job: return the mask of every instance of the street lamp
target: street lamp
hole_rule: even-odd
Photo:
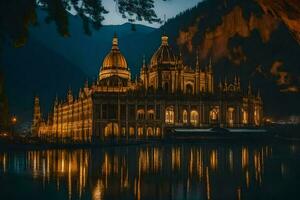
[[[12,132],[12,136],[14,136],[14,128],[17,122],[17,118],[14,114],[11,118]]]

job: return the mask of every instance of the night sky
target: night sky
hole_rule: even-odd
[[[155,10],[157,14],[157,16],[163,19],[165,14],[167,19],[175,16],[181,12],[185,10],[193,7],[198,4],[201,0],[169,0],[165,1],[161,0],[154,0],[155,2]],[[103,4],[105,8],[109,11],[109,14],[105,15],[105,19],[104,23],[105,25],[114,24],[122,24],[127,22],[127,19],[123,19],[121,15],[117,12],[117,8],[115,2],[112,0],[103,0]],[[161,25],[157,23],[151,24],[150,24],[146,22],[137,22],[138,24],[142,24],[153,27],[158,27]]]

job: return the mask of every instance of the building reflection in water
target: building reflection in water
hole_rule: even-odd
[[[62,193],[65,198],[72,199],[91,199],[95,200],[108,199],[204,199],[214,199],[224,195],[230,199],[242,199],[248,192],[261,186],[264,182],[265,165],[272,157],[272,146],[214,145],[200,145],[137,146],[78,150],[53,150],[6,153],[0,153],[0,173],[5,176],[11,173],[31,175],[33,181],[42,183],[43,190],[47,191],[48,186],[55,186],[57,193]],[[280,176],[287,176],[287,164],[280,162],[279,167]],[[290,152],[295,152],[296,147],[290,147]]]

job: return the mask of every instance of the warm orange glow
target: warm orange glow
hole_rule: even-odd
[[[17,122],[17,117],[15,116],[14,115],[11,119],[12,124],[16,124]]]

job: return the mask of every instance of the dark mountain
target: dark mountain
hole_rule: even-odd
[[[70,86],[76,91],[78,91],[79,87],[83,85],[87,75],[82,70],[75,66],[60,55],[37,42],[33,39],[29,39],[31,40],[22,48],[17,49],[6,45],[5,50],[2,55],[1,63],[2,69],[5,75],[6,91],[9,101],[10,112],[17,115],[20,119],[20,121],[26,121],[31,119],[32,115],[33,97],[37,94],[40,96],[42,109],[44,111],[48,110],[56,94],[61,97],[63,97]]]
[[[300,108],[298,104],[300,100],[300,69],[299,65],[300,45],[300,0],[207,0],[200,3],[195,7],[185,12],[170,20],[162,27],[170,37],[170,41],[176,50],[181,49],[186,62],[194,66],[196,53],[198,50],[202,65],[204,65],[212,58],[214,65],[214,70],[219,81],[222,77],[223,81],[226,75],[228,79],[238,73],[242,78],[244,86],[247,86],[250,80],[256,88],[262,88],[262,94],[265,100],[266,114],[275,115],[281,115],[300,114]],[[157,30],[155,37],[163,30]]]
[[[27,121],[31,120],[32,114],[33,98],[36,93],[41,97],[42,112],[48,113],[56,94],[61,98],[65,97],[67,89],[71,87],[77,96],[79,87],[81,87],[86,79],[96,79],[104,56],[110,51],[112,39],[115,32],[118,34],[122,51],[127,58],[128,63],[134,74],[137,72],[133,70],[139,68],[134,65],[140,65],[142,61],[143,44],[135,41],[144,41],[146,35],[155,29],[140,25],[136,25],[136,31],[132,31],[132,25],[127,23],[122,25],[110,26],[104,26],[98,32],[94,31],[91,36],[86,35],[83,30],[82,23],[78,17],[70,15],[69,20],[71,37],[65,39],[59,35],[54,24],[45,24],[43,21],[46,15],[43,11],[38,11],[39,24],[31,29],[29,39],[25,46],[20,48],[13,48],[12,45],[6,44],[0,61],[6,78],[6,87],[9,100],[10,111],[18,115],[22,121]]]
[[[136,25],[136,31],[132,31],[132,25],[128,23],[121,25],[112,25],[104,26],[97,31],[93,31],[91,35],[85,35],[80,17],[69,15],[69,27],[71,36],[67,38],[60,37],[57,32],[55,24],[49,24],[41,23],[30,31],[30,36],[48,48],[59,54],[74,65],[82,69],[87,75],[95,78],[99,72],[100,67],[105,55],[110,51],[113,34],[117,32],[120,42],[120,46],[127,59],[129,65],[136,65],[137,63],[135,59],[139,56],[142,60],[142,53],[139,53],[142,47],[144,47],[143,43],[135,41],[143,41],[146,35],[152,32],[155,29],[141,25]],[[43,11],[39,11],[38,14],[40,23],[46,16]]]

